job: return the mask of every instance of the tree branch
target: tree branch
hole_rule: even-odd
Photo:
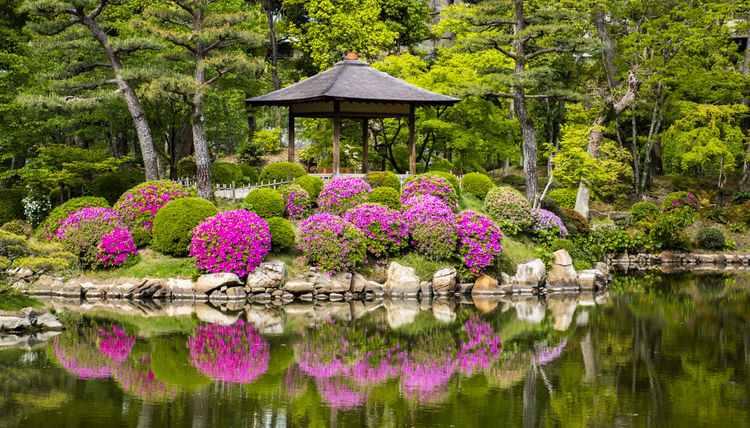
[[[537,56],[549,53],[558,52],[565,52],[565,48],[562,46],[555,46],[557,47],[543,49],[536,51],[526,55],[525,57],[528,61],[529,60]]]
[[[90,19],[95,20],[98,15],[105,9],[108,3],[108,0],[100,0],[100,3],[94,11],[93,11],[88,15]]]

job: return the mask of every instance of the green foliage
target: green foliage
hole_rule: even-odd
[[[155,249],[163,253],[178,256],[184,256],[188,254],[192,229],[208,217],[219,214],[213,203],[200,198],[187,197],[170,201],[159,210],[154,218],[153,227],[153,239],[152,244]]]
[[[295,235],[293,227],[289,221],[280,217],[273,217],[266,220],[271,236],[271,250],[276,253],[282,252],[292,248],[295,242]]]
[[[261,141],[246,139],[236,147],[235,154],[238,161],[252,165],[261,165],[263,160],[262,157],[265,153]]]
[[[515,174],[509,174],[506,176],[501,178],[500,183],[516,188],[521,188],[525,186],[525,180],[524,176],[519,175]]]
[[[393,173],[389,171],[372,171],[367,174],[366,179],[368,183],[373,189],[381,187],[390,187],[394,189],[399,193],[401,189],[401,182],[397,176]]]
[[[0,229],[17,235],[23,236],[27,238],[31,236],[31,230],[30,226],[26,223],[20,220],[13,220],[2,225]]]
[[[177,164],[177,177],[181,178],[196,177],[197,175],[197,166],[195,157],[194,155],[185,157],[179,160]]]
[[[319,177],[307,175],[303,175],[294,179],[293,183],[300,186],[305,189],[310,196],[311,200],[315,201],[322,190],[324,185],[323,180]]]
[[[631,207],[630,214],[630,220],[631,224],[635,224],[641,221],[652,222],[657,218],[660,213],[659,208],[654,204],[650,202],[637,202]]]
[[[83,208],[89,207],[112,208],[107,200],[101,197],[82,197],[71,199],[56,208],[50,213],[42,227],[37,231],[37,239],[44,240],[48,240],[53,238],[58,228],[70,215]]]
[[[63,274],[72,270],[76,264],[77,258],[73,253],[63,251],[54,254],[37,256],[29,256],[16,259],[13,263],[13,268],[21,268],[28,269],[37,274]]]
[[[742,223],[731,223],[728,225],[728,229],[733,232],[740,233],[744,232],[746,228],[744,224]]]
[[[725,237],[721,230],[714,228],[701,228],[698,233],[696,237],[697,242],[699,247],[704,249],[713,250],[721,250],[724,248],[726,241]]]
[[[692,224],[693,220],[691,210],[676,210],[661,215],[651,227],[649,231],[649,235],[659,249],[690,250],[691,243],[684,229]]]
[[[715,208],[710,210],[705,214],[705,218],[712,220],[718,223],[726,224],[728,220],[728,213],[724,209],[720,207]]]
[[[24,191],[20,189],[0,189],[0,225],[16,219],[23,219],[24,215],[24,209],[22,201],[25,195]]]
[[[561,207],[562,214],[561,218],[569,233],[573,235],[579,234],[584,235],[588,234],[590,231],[590,225],[587,219],[573,209],[565,207]]]
[[[0,229],[0,256],[10,259],[13,259],[25,253],[28,250],[26,237],[19,235]]]
[[[285,205],[282,195],[276,190],[269,188],[256,188],[249,193],[245,199],[245,204],[243,204],[243,208],[253,212],[263,218],[281,217],[284,213]]]
[[[743,223],[750,225],[750,200],[740,205],[734,205],[727,208],[728,220],[732,222],[736,222]]]
[[[373,203],[377,203],[388,206],[390,208],[396,210],[400,209],[400,197],[398,191],[397,191],[391,187],[378,187],[373,189],[371,193],[367,195],[367,202]]]
[[[243,183],[252,185],[257,183],[259,176],[258,171],[250,165],[244,163],[240,163],[239,166],[242,172],[244,178]]]
[[[737,205],[743,204],[744,203],[748,201],[750,201],[750,190],[739,190],[734,193],[733,194],[731,198],[732,204]]]
[[[558,250],[566,250],[569,254],[573,255],[577,252],[577,248],[575,244],[571,241],[567,239],[561,239],[557,239],[550,244],[550,250],[554,252]]]
[[[262,171],[259,178],[261,182],[266,182],[276,180],[280,181],[293,180],[298,177],[304,176],[306,173],[304,169],[299,165],[288,162],[276,162],[266,166]]]
[[[457,198],[460,197],[460,190],[461,190],[459,181],[457,177],[450,172],[440,171],[430,171],[421,175],[435,175],[443,178],[448,181],[451,187],[453,192]],[[405,181],[412,181],[415,176],[411,176]]]
[[[589,235],[578,248],[586,248],[593,253],[599,252],[602,254],[619,254],[625,252],[639,252],[651,250],[651,244],[646,235],[642,232],[637,230],[627,231],[623,229],[615,227],[610,227],[606,225],[602,225],[592,229]],[[599,251],[591,251],[595,249]]]
[[[531,209],[524,195],[514,188],[508,187],[496,187],[489,191],[485,199],[484,210],[489,214],[504,233],[505,234],[515,235],[529,227],[532,221]]]
[[[264,153],[271,154],[278,152],[280,144],[279,142],[281,137],[281,129],[277,127],[269,130],[263,129],[256,131],[254,135],[254,141],[258,144],[263,148]]]
[[[662,206],[662,210],[666,212],[674,210],[680,210],[684,209],[693,211],[698,208],[698,202],[690,192],[684,191],[677,191],[667,195],[663,201]]]
[[[214,184],[231,185],[233,182],[237,185],[244,182],[244,176],[242,170],[239,165],[226,162],[213,162],[211,165],[211,170],[212,180]]]
[[[145,174],[137,170],[131,170],[120,172],[113,172],[97,176],[94,180],[92,189],[94,195],[105,199],[110,205],[116,203],[120,196],[129,189],[145,181]]]
[[[577,191],[573,189],[565,188],[560,188],[549,191],[548,196],[557,202],[559,206],[564,207],[571,209],[575,208],[575,204],[577,196]]]
[[[491,179],[487,175],[479,173],[469,173],[464,175],[461,181],[462,190],[468,191],[469,192],[478,198],[484,200],[488,192],[495,186]]]

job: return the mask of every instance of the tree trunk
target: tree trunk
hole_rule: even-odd
[[[644,191],[649,181],[649,173],[652,167],[651,162],[653,142],[660,129],[664,111],[664,107],[665,95],[662,82],[659,82],[657,91],[657,95],[652,113],[652,119],[646,143],[645,156],[642,170],[640,186],[640,192]]]
[[[637,118],[635,106],[631,106],[631,134],[632,132],[631,141],[631,149],[633,160],[634,185],[637,198],[639,201],[641,193],[639,184],[640,180],[639,178],[640,174],[639,170],[640,168],[640,155],[638,147]]]
[[[750,82],[748,82],[748,78],[750,62],[750,15],[747,15],[746,20],[748,35],[744,54],[744,58],[741,69],[742,76],[745,83],[743,102],[743,106],[750,107]],[[743,188],[747,188],[750,187],[750,143],[749,141],[743,163],[743,169],[740,183]],[[746,122],[745,131],[747,136],[750,137],[750,118],[747,118],[742,122]]]
[[[193,99],[193,113],[192,122],[193,144],[195,149],[197,174],[197,197],[205,199],[210,201],[213,200],[212,193],[211,161],[206,138],[206,126],[204,112],[204,102],[200,87],[206,84],[205,71],[201,64],[204,59],[203,47],[199,41],[196,46],[196,58],[194,75],[196,84],[199,88]]]

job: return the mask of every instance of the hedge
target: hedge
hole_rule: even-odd
[[[491,179],[487,175],[479,173],[468,173],[462,178],[461,185],[462,190],[465,190],[482,200],[484,200],[488,191],[495,187],[495,186]]]
[[[225,162],[215,162],[211,164],[211,172],[213,184],[231,185],[232,183],[239,184],[243,183],[245,180],[241,167],[236,164]]]
[[[270,164],[263,169],[258,180],[265,182],[276,180],[281,180],[294,179],[302,176],[306,174],[305,170],[299,165],[288,162],[279,162]]]
[[[246,207],[242,207],[254,213],[263,218],[279,217],[283,215],[285,207],[284,199],[278,191],[270,188],[256,188],[249,193],[245,199]]]
[[[390,208],[396,210],[400,209],[400,197],[399,192],[391,187],[376,187],[367,197],[367,202],[372,203],[377,203],[388,206]]]
[[[278,217],[272,217],[266,221],[269,227],[269,231],[271,235],[271,251],[278,253],[293,247],[295,241],[295,234],[291,223],[286,219]]]
[[[381,187],[389,187],[394,189],[399,193],[401,189],[401,182],[399,178],[393,173],[389,171],[374,171],[367,174],[366,180],[370,185],[373,189]]]
[[[309,175],[304,175],[294,179],[293,185],[294,183],[302,187],[307,191],[310,196],[311,200],[316,200],[322,190],[324,183],[322,179],[318,177]]]
[[[53,239],[59,226],[72,214],[83,208],[89,207],[110,208],[109,202],[104,197],[81,197],[71,199],[62,204],[51,211],[43,225],[39,229],[37,233],[37,239],[46,240]]]
[[[188,197],[170,201],[159,210],[154,218],[153,229],[153,247],[163,253],[178,256],[184,256],[188,254],[191,237],[191,232],[200,222],[219,213],[213,203],[200,198]]]

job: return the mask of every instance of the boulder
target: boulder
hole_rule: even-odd
[[[314,271],[310,271],[307,275],[309,280],[314,284],[314,288],[319,293],[327,294],[332,293],[342,293],[350,291],[352,282],[352,273],[348,272],[340,272],[333,275],[329,275],[325,273]]]
[[[282,286],[286,279],[286,266],[284,262],[276,260],[273,261],[261,263],[253,272],[249,273],[246,282],[246,291],[249,292],[255,288],[278,288]]]
[[[421,281],[420,284],[420,295],[421,295],[423,299],[429,299],[432,295],[433,291],[432,284],[430,281]]]
[[[463,282],[458,284],[456,289],[456,293],[460,295],[470,294],[472,292],[474,283],[468,282]]]
[[[420,289],[420,278],[412,267],[403,266],[393,261],[388,268],[387,280],[385,284],[385,290],[386,294],[399,295],[416,296]]]
[[[226,290],[226,295],[229,300],[245,300],[246,298],[246,293],[243,287],[231,287]]]
[[[224,286],[229,286],[240,285],[242,284],[237,275],[232,273],[215,273],[213,274],[207,274],[201,275],[195,283],[195,293],[201,293],[210,294],[211,291],[218,289]]]
[[[493,311],[498,305],[500,301],[500,297],[487,295],[476,295],[472,294],[472,299],[476,308],[483,313],[488,313]]]
[[[455,291],[456,285],[456,269],[451,267],[443,268],[437,271],[433,274],[432,285],[432,289],[439,294],[451,293]]]
[[[434,318],[439,321],[445,323],[451,323],[456,320],[455,303],[451,300],[436,300],[432,302],[432,310]]]
[[[571,257],[567,251],[563,249],[554,252],[555,258],[552,267],[547,275],[547,288],[561,287],[565,287],[565,288],[577,286],[577,274],[573,266]]]
[[[539,259],[534,259],[532,261],[518,265],[516,274],[513,279],[513,284],[521,288],[525,288],[522,286],[534,287],[538,287],[542,285],[546,278],[546,269],[544,263]]]
[[[596,274],[591,270],[585,270],[578,274],[578,282],[581,290],[592,290],[596,288]]]
[[[31,329],[31,323],[29,319],[21,314],[9,314],[5,315],[0,315],[0,331],[25,331]]]
[[[60,322],[58,318],[52,314],[48,313],[44,313],[37,316],[35,320],[35,326],[43,330],[48,331],[55,331],[64,330],[64,325]]]
[[[297,294],[309,293],[313,292],[315,288],[313,283],[309,281],[305,278],[298,277],[294,277],[286,282],[283,287],[284,290],[292,293]]]
[[[472,296],[482,295],[501,294],[505,293],[505,288],[501,287],[496,279],[485,274],[483,274],[477,278],[472,288],[471,293]]]
[[[360,274],[355,272],[352,277],[351,290],[352,293],[360,293],[364,291],[366,287],[368,281],[364,276]]]
[[[714,254],[700,254],[697,256],[700,263],[711,264],[716,263],[718,257]]]

